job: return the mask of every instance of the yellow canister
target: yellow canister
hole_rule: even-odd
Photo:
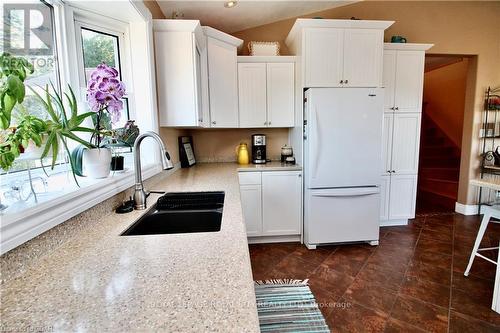
[[[249,153],[248,148],[246,143],[240,143],[238,147],[237,148],[237,158],[238,164],[243,164],[241,165],[248,164],[249,164]]]

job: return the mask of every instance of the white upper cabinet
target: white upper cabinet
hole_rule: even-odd
[[[285,41],[290,50],[298,55],[302,55],[304,68],[301,77],[303,87],[379,87],[382,83],[383,46],[384,30],[394,23],[393,21],[347,20],[331,20],[297,19]]]
[[[393,50],[385,50],[383,57],[383,78],[384,96],[384,111],[389,112],[394,112],[394,95],[395,83],[396,61],[397,51]]]
[[[246,128],[277,127],[294,127],[294,122],[295,106],[294,91],[295,87],[294,62],[283,62],[286,61],[294,61],[293,57],[260,57],[247,57],[243,56],[238,58],[238,84],[239,106],[239,127]],[[273,60],[277,62],[268,62]]]
[[[399,112],[421,112],[422,103],[422,99],[424,67],[424,51],[398,51],[397,55],[396,74],[396,81],[394,97],[394,102],[395,110]]]
[[[237,47],[241,45],[243,41],[234,37],[209,27],[203,27],[203,30],[207,37],[208,67],[208,73],[211,127],[224,128],[233,128],[238,127],[238,90],[237,67]]]
[[[425,44],[385,43],[384,48],[383,85],[385,88],[385,110],[391,112],[421,112],[423,92],[423,84],[425,51],[430,48],[433,44]]]
[[[201,27],[198,21],[190,20],[185,20],[181,22],[172,20],[154,20],[155,59],[156,67],[158,102],[160,126],[179,126],[192,127],[203,126],[207,121],[203,117],[203,90],[208,87],[203,84],[202,69],[204,61],[205,44]]]
[[[266,63],[238,63],[238,83],[239,101],[240,127],[247,128],[263,127],[267,125],[266,103]]]
[[[305,59],[305,87],[336,87],[341,85],[340,82],[343,78],[343,50],[344,36],[343,29],[334,29],[312,28],[305,31],[305,46],[304,51]]]
[[[344,86],[351,87],[376,87],[381,86],[382,82],[383,48],[383,30],[365,29],[344,29],[344,55],[343,74]]]
[[[267,125],[270,127],[293,127],[294,125],[294,70],[294,63],[267,63]]]

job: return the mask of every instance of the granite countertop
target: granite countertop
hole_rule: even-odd
[[[274,161],[263,164],[256,164],[238,165],[238,171],[241,172],[264,171],[301,171],[303,168],[299,165],[291,165],[282,163],[278,161]]]
[[[184,191],[222,190],[226,192],[221,232],[136,236],[118,236],[146,211],[136,211],[124,215],[112,214],[104,217],[96,216],[101,222],[83,230],[79,236],[71,239],[40,260],[37,265],[21,275],[3,284],[1,290],[1,331],[117,331],[122,332],[141,331],[197,332],[208,331],[231,332],[259,332],[255,297],[245,228],[243,224],[236,164],[222,163],[218,164],[201,164],[189,169],[182,169],[157,183],[151,190]],[[159,195],[152,195],[148,200],[149,207],[155,202]]]

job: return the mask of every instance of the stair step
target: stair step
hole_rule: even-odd
[[[456,199],[458,191],[458,181],[437,179],[433,178],[429,178],[421,177],[418,182],[418,189],[422,189],[428,191],[452,198]]]
[[[459,157],[459,152],[456,148],[449,146],[441,145],[443,146],[422,146],[421,151],[421,155],[425,157],[444,156],[448,156]]]
[[[440,195],[432,192],[428,192],[420,189],[417,193],[417,206],[425,206],[426,204],[432,207],[436,207],[437,206],[445,208],[450,211],[454,211],[455,207],[456,199]]]
[[[421,163],[422,167],[459,167],[460,165],[460,158],[456,157],[440,156],[427,157],[425,156],[421,159]]]
[[[427,193],[431,193],[439,196],[445,198],[452,199],[455,201],[456,201],[457,195],[451,194],[444,191],[437,190],[430,188],[424,187],[420,187],[418,190],[418,191]]]
[[[458,182],[459,176],[459,168],[432,168],[422,167],[419,171],[419,178],[429,178],[440,179],[457,180]]]

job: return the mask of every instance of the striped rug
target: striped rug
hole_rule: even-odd
[[[308,285],[308,280],[295,280],[287,279],[285,280],[277,280],[255,281],[255,289],[260,326],[261,332],[330,332],[324,318]]]

